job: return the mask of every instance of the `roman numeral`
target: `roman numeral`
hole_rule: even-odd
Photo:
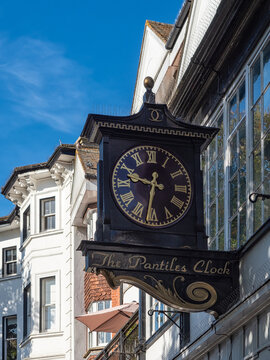
[[[136,162],[136,167],[137,167],[142,164],[143,164],[143,162],[140,157],[139,153],[137,153],[139,152],[135,153],[132,155],[131,156]]]
[[[177,172],[171,173],[170,174],[173,179],[178,176],[181,175],[183,175],[182,171],[179,169],[180,170],[175,171]]]
[[[125,194],[120,195],[120,196],[122,200],[125,204],[127,206],[131,203],[134,198],[134,196],[131,190],[130,192],[129,192]]]
[[[155,209],[153,208],[152,207],[150,214],[149,221],[158,221],[158,220]]]
[[[118,178],[117,180],[117,184],[118,188],[121,187],[130,187],[130,179],[124,180],[122,180]]]
[[[166,159],[163,164],[162,167],[165,168],[167,163],[169,159],[169,157],[166,157]]]
[[[172,218],[170,217],[174,217],[173,216],[166,207],[164,207],[166,218],[167,219]]]
[[[127,170],[129,174],[132,174],[134,171],[134,169],[131,169],[127,167],[125,163],[123,163],[121,167],[121,169],[123,169]]]
[[[184,204],[184,202],[180,200],[180,199],[175,196],[173,196],[171,200],[171,203],[178,207],[180,210]]]
[[[178,192],[182,192],[187,193],[187,186],[185,185],[175,185],[175,191]]]
[[[139,202],[137,202],[137,204],[133,210],[132,211],[133,214],[139,217],[142,217],[142,213],[144,209],[144,206]]]
[[[148,157],[147,163],[156,163],[156,151],[147,151]]]

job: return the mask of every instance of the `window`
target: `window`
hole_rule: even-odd
[[[270,42],[260,53],[260,54],[251,68],[251,102],[252,126],[253,130],[252,147],[250,154],[251,161],[253,165],[253,192],[270,194],[270,112],[270,88],[269,84],[270,78]],[[270,216],[270,200],[266,200],[264,201],[257,201],[254,206],[253,218],[254,222],[254,231],[258,229]]]
[[[23,333],[24,337],[27,337],[31,332],[31,288],[30,283],[24,290],[24,324]]]
[[[5,317],[4,320],[4,337],[3,352],[4,350],[3,359],[6,360],[16,360],[17,358],[17,317],[15,316],[11,316],[9,317]]]
[[[55,199],[53,196],[52,198],[42,199],[41,202],[41,231],[52,230],[50,229],[55,229]]]
[[[23,241],[27,239],[30,234],[30,205],[25,212],[23,214]]]
[[[3,249],[3,276],[9,276],[17,274],[17,254],[16,247],[11,247],[13,248],[9,248]]]
[[[270,45],[268,41],[256,55],[250,64],[246,66],[238,83],[226,97],[221,110],[208,125],[220,127],[220,132],[202,156],[202,165],[204,173],[204,188],[205,220],[210,249],[233,250],[243,245],[250,236],[270,217],[270,200],[261,201],[260,199],[253,205],[248,199],[251,192],[270,194],[270,65]]]
[[[40,330],[42,332],[51,331],[55,329],[56,323],[56,292],[55,277],[47,277],[49,278],[44,278],[39,281],[41,281],[40,285],[41,293],[41,312],[40,321],[41,319]]]
[[[102,332],[94,332],[96,331],[90,332],[89,330],[89,348],[97,347],[100,346],[104,346],[108,343],[109,343],[112,337],[112,333]],[[94,313],[94,312],[107,309],[111,307],[111,300],[102,300],[104,301],[100,301],[92,303],[89,308],[89,313]]]

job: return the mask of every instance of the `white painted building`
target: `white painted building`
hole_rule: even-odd
[[[88,347],[86,327],[76,320],[75,316],[84,314],[84,267],[82,255],[76,250],[81,240],[87,238],[87,223],[84,219],[88,207],[96,203],[96,169],[98,158],[97,149],[93,146],[81,146],[78,141],[77,148],[73,145],[62,145],[58,147],[48,161],[44,163],[25,166],[14,169],[13,173],[2,190],[3,194],[17,206],[10,216],[0,218],[0,245],[1,249],[0,304],[1,311],[0,334],[0,347],[3,360],[18,359],[81,359]]]

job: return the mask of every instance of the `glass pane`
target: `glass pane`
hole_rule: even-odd
[[[268,131],[270,127],[270,86],[264,96],[264,114],[263,125],[263,129],[264,133]]]
[[[53,199],[48,200],[44,201],[44,214],[46,215],[55,213],[55,200]]]
[[[233,220],[230,225],[231,227],[231,247],[230,245],[231,250],[233,250],[237,249],[237,215]]]
[[[17,340],[11,340],[7,341],[7,360],[16,360],[17,358]]]
[[[49,216],[45,217],[45,230],[55,229],[55,215],[51,215],[53,216]]]
[[[16,250],[15,248],[13,249],[9,249],[5,251],[6,255],[5,259],[7,259],[4,261],[8,262],[11,261],[15,261],[17,257],[16,256]]]
[[[105,302],[103,301],[99,301],[101,302],[98,302],[97,310],[100,311],[104,309],[105,308],[104,304],[105,306]]]
[[[246,166],[246,132],[245,119],[244,119],[241,124],[239,128],[239,168],[245,170]]]
[[[254,190],[256,190],[259,185],[260,185],[262,181],[261,176],[261,150],[259,145],[258,147],[254,152],[253,170],[254,184]]]
[[[222,192],[219,197],[218,200],[218,228],[219,230],[223,227],[224,223],[224,193]]]
[[[264,202],[264,223],[270,216],[270,199],[265,199]],[[265,178],[264,187],[264,193],[266,194],[270,194],[270,177],[266,179]]]
[[[45,328],[46,330],[51,329],[53,329],[55,324],[55,306],[53,305],[51,305],[45,308]]]
[[[239,93],[239,115],[240,121],[245,115],[245,84],[244,82],[240,88]]]
[[[7,275],[9,275],[16,274],[17,272],[17,264],[15,263],[8,263],[7,266]]]
[[[215,139],[210,143],[209,148],[209,160],[211,164],[214,160],[216,156],[216,139]]]
[[[218,249],[222,251],[223,249],[224,251],[224,233],[223,231],[219,234],[218,239]]]
[[[241,210],[240,215],[240,233],[239,235],[240,245],[244,244],[246,240],[246,209],[245,207]]]
[[[223,147],[223,116],[222,116],[218,119],[217,123],[217,127],[220,129],[217,135],[217,140],[218,154],[222,154],[224,150]]]
[[[264,84],[264,88],[266,87],[270,80],[270,41],[264,50],[263,53],[263,68]]]
[[[247,200],[246,199],[246,173],[245,171],[241,171],[240,174],[240,190],[239,188],[240,196],[240,205]]]
[[[6,321],[6,338],[8,339],[12,339],[17,338],[17,318],[15,317],[13,318],[7,318]]]
[[[211,238],[211,242],[209,244],[209,249],[212,250],[217,250],[216,243],[216,239],[217,241],[216,237],[215,239],[212,240]]]
[[[212,167],[211,167],[209,172],[210,184],[210,204],[215,199],[216,193],[216,164],[214,163]]]
[[[218,161],[218,192],[223,191],[224,185],[224,165],[223,158],[219,158]]]
[[[260,140],[261,136],[261,115],[260,106],[260,102],[254,107],[253,112],[253,137],[254,145]]]
[[[262,222],[262,201],[258,200],[254,205],[254,231],[255,231],[261,226]],[[261,192],[261,189],[258,189],[258,192]]]
[[[234,215],[237,209],[237,176],[235,176],[233,180],[230,181],[230,216]]]
[[[98,345],[104,344],[106,341],[106,337],[105,332],[98,332]]]
[[[214,237],[216,233],[216,204],[214,203],[210,208],[210,237]]]
[[[270,131],[265,138],[264,141],[264,176],[265,181],[267,178],[270,179]]]
[[[233,175],[237,169],[238,165],[237,164],[237,140],[236,133],[231,141],[230,146],[230,177],[233,176]]]
[[[56,301],[56,293],[55,282],[55,278],[51,278],[49,279],[45,279],[45,304],[54,304]]]
[[[229,107],[230,107],[229,116],[229,124],[230,134],[232,131],[235,127],[237,123],[237,99],[236,95],[235,95],[230,102]]]
[[[257,101],[261,93],[261,84],[260,65],[260,58],[258,58],[258,59],[254,65],[252,70],[252,75],[253,93],[253,104]]]
[[[105,300],[105,309],[112,307],[111,306],[111,300]]]

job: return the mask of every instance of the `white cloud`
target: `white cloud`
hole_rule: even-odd
[[[82,123],[85,119],[85,115],[89,109],[87,89],[89,90],[90,72],[65,56],[63,49],[51,43],[27,37],[22,37],[12,42],[7,39],[0,38],[0,90],[2,101],[4,100],[10,105],[10,111],[17,113],[28,121],[45,123],[55,129],[68,132],[71,132],[78,123]],[[0,121],[3,122],[7,109],[0,111]],[[97,85],[92,83],[92,87]]]

